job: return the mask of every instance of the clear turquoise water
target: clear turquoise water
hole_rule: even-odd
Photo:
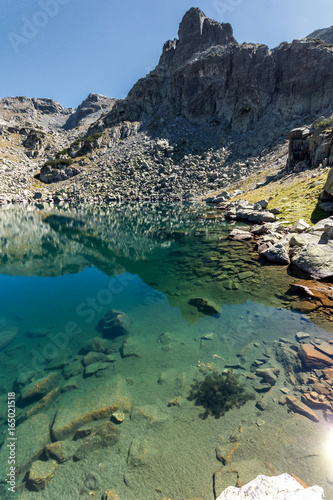
[[[281,337],[294,341],[296,331],[306,331],[313,337],[331,339],[331,333],[315,325],[306,316],[288,310],[289,299],[284,295],[291,279],[280,269],[266,265],[258,259],[252,244],[232,242],[227,239],[229,228],[221,219],[207,219],[207,209],[199,205],[134,205],[74,209],[67,207],[35,209],[15,208],[0,211],[0,333],[14,329],[17,337],[0,352],[1,366],[0,386],[4,396],[0,410],[2,426],[5,433],[6,393],[11,391],[17,377],[31,373],[37,379],[48,374],[48,365],[58,358],[67,362],[79,354],[84,342],[99,335],[96,329],[99,320],[112,308],[126,313],[130,323],[130,337],[134,338],[139,357],[122,358],[118,352],[125,337],[117,337],[114,342],[116,360],[106,371],[85,379],[81,374],[59,382],[59,387],[75,382],[79,389],[60,394],[50,406],[42,410],[52,422],[57,411],[99,395],[101,401],[116,393],[130,400],[132,408],[119,428],[120,438],[116,446],[95,450],[78,462],[69,460],[59,466],[54,477],[43,492],[29,492],[18,477],[18,498],[89,498],[92,490],[98,499],[105,490],[115,488],[120,499],[213,498],[212,475],[223,466],[215,457],[215,447],[239,425],[243,426],[243,436],[235,460],[250,476],[254,456],[257,469],[255,474],[293,472],[311,484],[321,484],[329,492],[325,458],[320,448],[325,425],[290,416],[285,407],[277,403],[281,393],[277,387],[270,407],[262,414],[251,401],[240,409],[233,409],[220,419],[199,419],[200,409],[187,399],[192,381],[208,365],[220,370],[245,358],[243,381],[249,372],[251,362]],[[220,314],[211,316],[202,313],[188,302],[197,296],[213,302]],[[145,458],[139,466],[129,459],[132,439]],[[179,397],[180,406],[168,406],[169,401]],[[166,332],[170,341],[162,343],[157,340]],[[243,280],[240,273],[249,270],[253,274]],[[265,425],[257,426],[258,417],[265,421]],[[26,332],[40,332],[34,339]],[[285,379],[282,372],[279,382],[282,387]],[[31,407],[21,405],[19,413]],[[211,341],[202,336],[213,333]],[[314,451],[312,458],[300,459]],[[71,328],[79,333],[69,335]]]

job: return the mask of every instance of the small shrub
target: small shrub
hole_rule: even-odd
[[[255,399],[255,396],[246,392],[245,388],[239,383],[239,377],[233,373],[221,374],[215,370],[205,376],[204,380],[192,384],[192,388],[188,400],[195,400],[195,405],[205,407],[205,412],[199,416],[205,420],[211,413],[217,420],[233,407],[239,408],[249,400]]]
[[[73,146],[80,144],[81,142],[86,143],[91,143],[95,141],[103,135],[103,133],[101,132],[99,132],[83,138],[78,138],[70,145]]]
[[[70,166],[73,162],[73,160],[71,159],[57,159],[53,160],[48,160],[43,166],[43,167],[48,166],[55,167],[59,165],[60,166]]]
[[[325,128],[331,126],[333,123],[333,116],[330,117],[325,119],[318,123],[314,125],[314,129]]]
[[[64,149],[61,151],[56,153],[55,157],[58,158],[59,158],[64,155],[67,155],[68,153],[68,149]]]

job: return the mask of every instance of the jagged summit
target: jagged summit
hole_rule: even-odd
[[[173,64],[173,66],[183,64],[188,59],[196,53],[202,51],[211,46],[233,44],[238,44],[233,35],[233,31],[230,23],[220,23],[206,17],[204,13],[198,8],[192,8],[186,12],[180,24],[178,32],[178,39],[170,40],[164,44],[163,51],[160,61],[160,65],[164,63],[168,65]]]
[[[91,132],[96,132],[126,121],[151,123],[155,127],[171,122],[179,115],[193,124],[214,123],[237,133],[253,131],[257,137],[265,132],[266,136],[262,141],[271,140],[285,133],[289,123],[296,119],[302,124],[302,116],[310,119],[330,111],[332,104],[333,76],[330,71],[333,61],[333,49],[313,40],[294,40],[290,45],[286,42],[272,50],[262,44],[246,43],[238,44],[234,37],[230,24],[223,24],[210,19],[198,8],[191,8],[184,16],[179,27],[179,38],[165,43],[159,63],[153,71],[134,85],[125,100],[116,104],[104,120],[92,127]]]
[[[223,45],[231,43],[237,43],[233,35],[232,26],[228,23],[220,23],[206,17],[204,13],[198,8],[192,8],[186,12],[180,24],[178,33],[179,45],[186,45],[191,44],[193,47],[196,43],[198,47],[205,45]]]
[[[71,128],[79,126],[85,124],[89,124],[93,122],[99,118],[103,112],[110,111],[118,100],[114,98],[109,97],[96,93],[90,93],[87,98],[82,101],[82,102],[71,116],[65,126],[65,128]]]

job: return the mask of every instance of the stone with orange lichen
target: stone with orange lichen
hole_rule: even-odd
[[[21,394],[21,402],[27,403],[30,401],[42,398],[44,396],[52,390],[58,382],[60,378],[60,374],[57,372],[50,372],[47,376],[32,382],[24,387]]]
[[[291,474],[292,476],[302,487],[307,489],[308,487],[308,486],[304,481],[294,474],[293,473]]]
[[[292,309],[299,312],[304,313],[306,313],[311,312],[318,309],[319,305],[319,303],[314,301],[299,300],[300,301],[293,301],[291,305]]]
[[[313,397],[312,393],[307,392],[302,394],[301,399],[303,403],[312,408],[319,409],[333,409],[331,404],[326,400],[320,400],[317,398]]]
[[[216,453],[216,458],[224,465],[226,465],[231,459],[233,455],[236,451],[238,448],[240,443],[238,442],[231,442],[233,443],[228,443],[217,446],[215,451]]]
[[[333,359],[321,352],[317,349],[311,344],[302,344],[299,348],[299,356],[306,367],[311,368],[324,368],[333,365]]]
[[[286,397],[286,401],[289,409],[290,409],[296,413],[298,413],[312,420],[312,421],[319,422],[320,420],[317,414],[310,408],[305,404],[298,400],[295,396],[291,396],[287,395]]]
[[[328,342],[322,341],[320,344],[316,345],[316,349],[317,349],[322,352],[329,357],[333,357],[333,344],[331,344]]]
[[[36,414],[42,410],[46,410],[58,396],[60,392],[60,388],[55,388],[43,397],[41,400],[28,410],[24,416],[23,420],[24,420]]]
[[[166,406],[170,407],[174,406],[179,407],[181,407],[181,401],[179,397],[176,397],[176,398],[169,400],[168,405]]]
[[[332,381],[333,379],[333,367],[331,368],[326,368],[322,370],[323,376],[324,374],[325,379]]]
[[[119,498],[117,494],[115,489],[113,487],[113,489],[106,491],[102,496],[102,500],[119,500]]]
[[[81,426],[92,421],[97,420],[105,419],[111,417],[114,412],[118,410],[118,404],[114,404],[109,406],[104,406],[89,412],[85,412],[78,415],[73,413],[72,409],[62,409],[58,410],[52,429],[52,433],[54,437],[58,440],[64,439],[77,430]]]
[[[33,463],[29,472],[28,483],[29,487],[35,491],[39,491],[44,490],[47,485],[53,477],[56,470],[58,466],[57,462],[53,460],[46,461],[46,462],[38,460]]]

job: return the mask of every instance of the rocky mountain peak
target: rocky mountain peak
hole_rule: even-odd
[[[219,45],[223,46],[231,44],[237,44],[236,40],[233,36],[233,31],[230,23],[220,23],[206,17],[204,13],[198,8],[192,8],[186,12],[180,24],[178,32],[178,39],[171,41],[167,41],[164,46],[162,55],[160,61],[160,65],[165,66],[165,65],[179,66],[183,64],[196,53],[201,52],[209,47]]]
[[[86,99],[81,103],[71,117],[66,125],[66,128],[71,128],[79,126],[85,124],[91,123],[99,118],[103,112],[110,111],[114,105],[118,100],[114,98],[109,97],[96,93],[90,93]]]
[[[198,37],[202,36],[202,31],[204,22],[206,18],[205,14],[198,8],[192,8],[185,13],[179,27],[178,34],[179,39],[180,43],[186,43],[194,37]]]
[[[333,44],[333,25],[329,27],[316,30],[306,37],[307,38],[319,38],[328,44]]]
[[[220,23],[206,17],[204,13],[198,8],[192,8],[186,12],[180,24],[178,34],[180,45],[197,44],[199,48],[202,44],[216,45],[224,45],[232,43],[237,43],[233,35],[232,26],[228,23]]]

